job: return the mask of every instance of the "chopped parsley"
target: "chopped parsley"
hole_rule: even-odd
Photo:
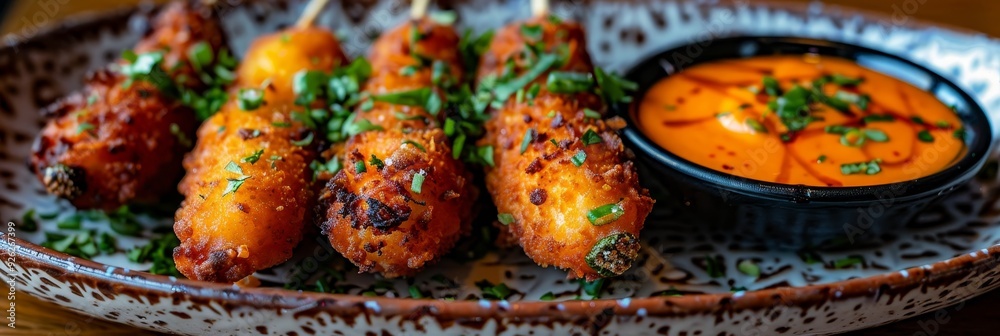
[[[248,89],[240,89],[237,98],[238,107],[244,111],[253,111],[257,109],[264,104],[264,94],[263,90],[254,88],[250,88]]]
[[[301,147],[307,146],[312,143],[314,138],[314,134],[310,131],[305,137],[305,138],[291,142],[293,145]]]
[[[223,192],[222,196],[237,192],[238,190],[250,176],[245,176],[242,169],[239,165],[232,161],[231,161],[225,166],[225,170],[238,175],[238,177],[232,178],[227,178],[227,186]]]
[[[17,229],[26,232],[33,232],[37,231],[38,227],[38,222],[35,218],[35,209],[29,209],[22,215],[21,220],[21,224],[17,225]]]
[[[140,263],[151,262],[152,266],[148,272],[153,274],[168,275],[178,277],[182,276],[176,268],[173,258],[173,250],[181,244],[179,240],[172,232],[152,240],[149,244],[132,249],[127,252],[127,256],[130,261]]]
[[[495,285],[491,282],[485,279],[475,283],[481,290],[484,298],[488,299],[503,300],[507,299],[512,293],[509,287],[503,283],[500,283]]]
[[[762,133],[766,134],[769,133],[767,128],[760,122],[757,120],[753,118],[747,118],[745,121],[746,125],[756,132],[758,133]]]
[[[868,124],[876,122],[890,122],[895,121],[895,117],[893,116],[888,114],[884,115],[876,115],[872,114],[874,115],[869,115],[862,118],[863,122],[866,124]]]
[[[834,268],[839,269],[850,268],[856,265],[864,264],[864,258],[860,256],[849,256],[841,259],[835,260],[833,264]]]
[[[604,100],[607,105],[614,105],[620,103],[630,103],[632,100],[628,93],[638,89],[638,84],[627,80],[614,74],[607,72],[599,67],[595,67],[594,72],[597,85],[597,92]]]
[[[253,152],[240,160],[245,163],[255,164],[261,157],[264,152],[264,149],[260,149],[258,150]]]
[[[719,256],[705,256],[704,260],[705,260],[706,271],[711,278],[717,278],[725,276],[725,270],[723,266]]]

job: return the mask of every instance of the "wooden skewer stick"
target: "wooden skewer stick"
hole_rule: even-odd
[[[426,15],[427,9],[428,9],[430,0],[413,0],[411,7],[411,19],[415,19],[414,20],[422,18]]]
[[[548,14],[549,10],[549,0],[531,0],[531,11],[534,16],[543,16]]]
[[[310,0],[303,12],[301,16],[295,25],[298,28],[305,28],[309,27],[313,25],[315,20],[325,7],[329,0]]]

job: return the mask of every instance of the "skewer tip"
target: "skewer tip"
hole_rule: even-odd
[[[414,20],[423,18],[426,14],[429,4],[430,0],[413,0],[411,7],[411,19],[415,19]]]
[[[531,11],[534,16],[543,16],[548,14],[549,10],[549,0],[531,0]]]
[[[303,11],[301,16],[295,25],[298,28],[305,28],[309,27],[313,25],[316,19],[325,7],[329,0],[310,0]]]

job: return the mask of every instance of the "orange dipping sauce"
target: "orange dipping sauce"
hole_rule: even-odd
[[[632,112],[640,130],[661,147],[689,161],[723,172],[756,180],[796,185],[821,186],[870,186],[910,180],[931,175],[952,165],[966,153],[964,127],[956,113],[929,93],[897,79],[860,66],[846,59],[813,55],[799,56],[770,56],[711,62],[690,67],[655,84]]]

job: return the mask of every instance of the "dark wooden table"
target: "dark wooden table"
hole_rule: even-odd
[[[986,33],[992,36],[1000,36],[1000,0],[823,0],[829,3],[889,14],[902,13],[914,19],[940,23]],[[1000,303],[1000,290],[984,295],[962,305],[950,307],[886,326],[852,333],[852,335],[1000,335],[1000,310],[994,308],[995,303]],[[3,330],[4,335],[53,335],[102,336],[143,334],[143,331],[82,316],[53,305],[25,296],[19,296],[18,301],[19,322],[17,331]],[[79,11],[109,8],[126,5],[139,0],[70,0],[62,5],[59,10],[47,18],[53,21]],[[38,11],[41,1],[30,1],[23,0],[13,3],[11,17],[18,18]],[[0,33],[12,31],[19,28],[24,20],[9,20],[0,25]],[[906,14],[904,5],[915,9]]]

